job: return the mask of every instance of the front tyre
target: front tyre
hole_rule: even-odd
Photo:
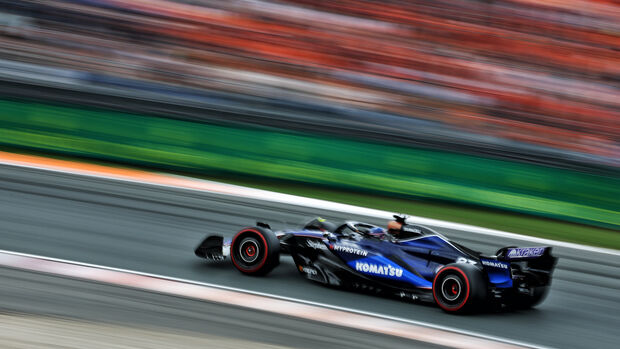
[[[450,313],[463,313],[470,312],[482,304],[486,298],[487,292],[487,287],[482,272],[474,266],[470,264],[457,263],[459,264],[450,264],[441,269],[436,275],[433,282],[433,294],[435,301],[439,306],[443,310]]]
[[[236,234],[231,243],[231,259],[234,265],[240,272],[250,275],[264,275],[268,273],[279,264],[279,259],[280,247],[278,239],[272,231],[261,227],[244,228]]]

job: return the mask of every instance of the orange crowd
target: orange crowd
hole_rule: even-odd
[[[216,1],[124,0],[80,0],[48,2],[26,0],[22,1],[0,1],[13,17],[0,23],[0,52],[4,59],[96,72],[127,78],[266,97],[350,107],[436,121],[464,131],[567,150],[618,158],[620,153],[620,4],[611,0],[437,0],[433,1],[359,0]]]

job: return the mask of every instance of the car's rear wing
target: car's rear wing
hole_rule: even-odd
[[[552,247],[548,246],[528,247],[515,247],[511,246],[499,249],[496,254],[496,258],[502,261],[509,262],[513,268],[518,268],[522,271],[532,273],[538,276],[540,284],[545,285],[549,284],[551,276],[557,262],[557,258],[551,255]]]
[[[544,256],[549,255],[552,248],[547,246],[541,246],[537,247],[504,247],[497,251],[496,255],[498,259],[503,259],[508,261],[513,260],[519,260],[540,258]]]

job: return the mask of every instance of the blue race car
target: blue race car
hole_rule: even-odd
[[[547,294],[557,259],[551,255],[551,247],[506,247],[499,249],[494,256],[485,256],[448,239],[430,228],[406,222],[406,216],[395,215],[395,220],[390,222],[387,230],[371,224],[350,221],[337,226],[323,219],[315,218],[298,231],[272,231],[269,225],[259,222],[256,227],[243,228],[230,240],[216,234],[206,237],[194,251],[197,256],[212,260],[223,260],[229,255],[234,265],[241,273],[252,275],[265,275],[278,265],[280,253],[291,254],[301,276],[318,283],[409,299],[436,303],[443,310],[450,313],[474,312],[491,303],[500,308],[529,308],[543,301]]]

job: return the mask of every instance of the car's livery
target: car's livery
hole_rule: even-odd
[[[390,234],[381,228],[371,224],[357,222],[346,222],[338,226],[318,218],[311,221],[300,230],[274,232],[266,223],[258,223],[256,227],[243,228],[230,240],[218,235],[211,235],[204,239],[194,251],[197,256],[218,261],[230,256],[235,267],[244,274],[265,275],[279,264],[279,254],[284,253],[291,255],[299,272],[303,277],[320,283],[417,300],[435,302],[446,312],[462,312],[474,310],[486,305],[493,304],[498,307],[531,307],[541,302],[546,296],[557,259],[551,255],[551,247],[503,247],[494,256],[485,256],[448,239],[430,228],[421,225],[405,223],[405,216],[395,216],[397,220],[404,223],[399,234]]]

